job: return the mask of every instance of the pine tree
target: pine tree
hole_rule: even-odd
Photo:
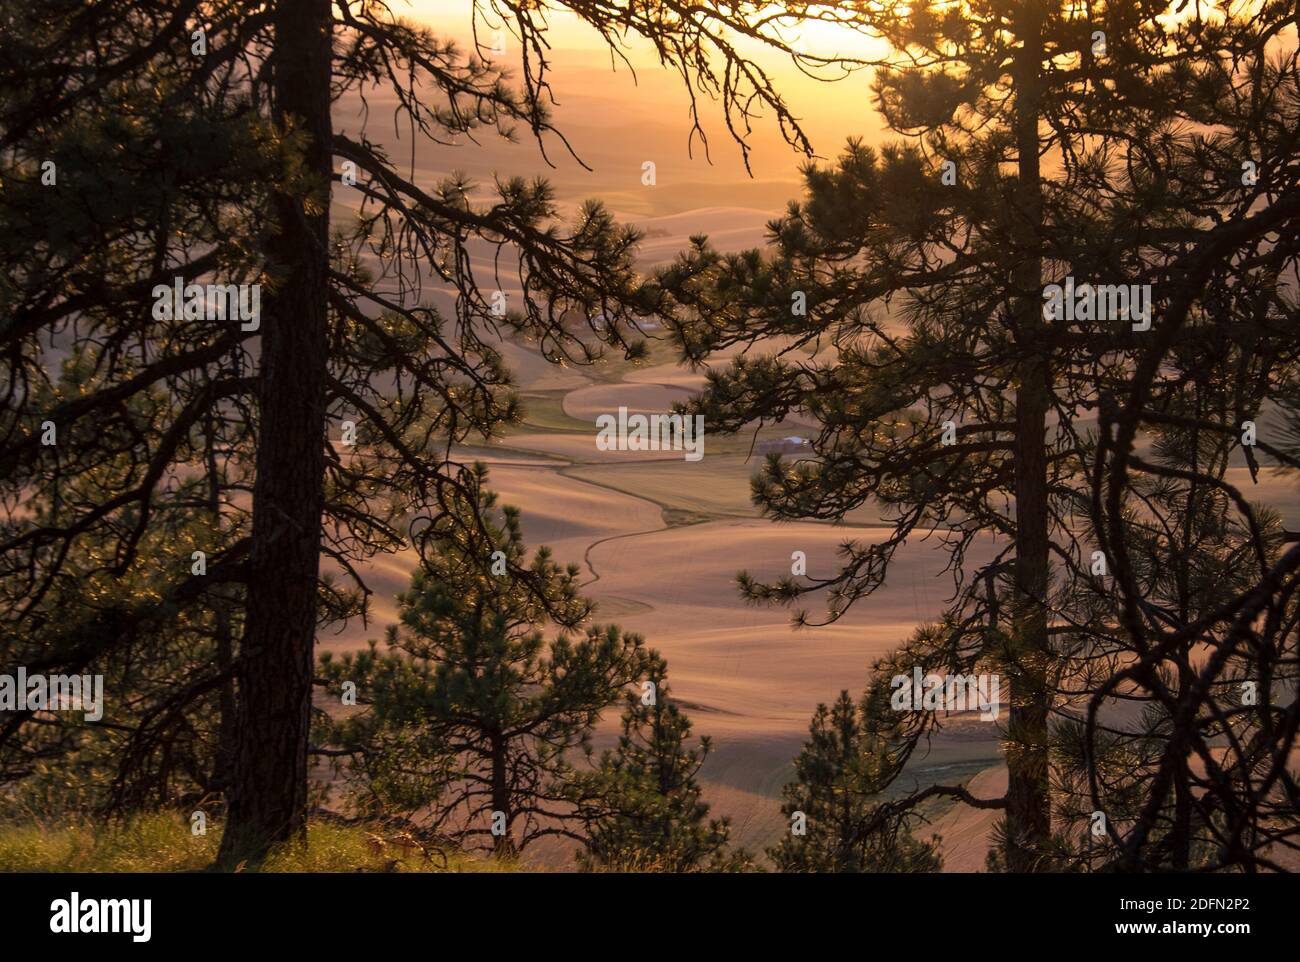
[[[593,771],[574,774],[569,789],[584,828],[586,849],[579,853],[579,864],[586,869],[647,870],[670,872],[745,870],[752,862],[744,851],[728,851],[729,819],[710,819],[697,776],[712,748],[709,736],[702,736],[693,748],[689,744],[693,724],[670,695],[666,662],[653,651],[640,686],[626,692],[618,746],[602,753]]]
[[[250,385],[241,368],[252,335],[235,320],[204,321],[155,313],[154,286],[214,273],[233,283],[255,279],[258,265],[249,248],[259,197],[288,178],[285,151],[244,98],[223,96],[225,66],[192,56],[181,4],[90,4],[58,0],[40,7],[4,3],[0,53],[0,331],[4,400],[0,407],[0,662],[34,672],[104,674],[105,718],[84,725],[63,714],[53,724],[35,723],[28,711],[7,715],[0,730],[4,780],[41,782],[46,773],[92,809],[187,803],[221,790],[227,761],[218,747],[230,735],[232,681],[230,643],[242,627],[241,591],[249,530],[229,494],[249,479],[237,453],[248,444],[250,429],[240,403]]]
[[[321,658],[321,674],[330,691],[342,695],[348,685],[366,711],[325,726],[322,736],[350,757],[349,775],[364,813],[412,816],[427,808],[424,831],[470,846],[486,839],[496,854],[509,857],[549,834],[577,838],[564,786],[570,769],[566,754],[585,746],[602,712],[617,701],[624,687],[645,675],[648,659],[641,638],[611,627],[589,627],[575,640],[569,633],[591,612],[591,604],[577,595],[577,566],[560,569],[543,547],[528,560],[515,509],[495,510],[495,497],[480,488],[475,515],[487,523],[488,554],[466,546],[451,518],[437,523],[425,561],[400,599],[400,625],[389,630],[386,655],[372,642],[368,653]],[[526,570],[529,583],[515,577],[505,565]],[[559,633],[548,641],[545,629],[549,623]]]
[[[863,711],[844,690],[830,707],[819,703],[810,725],[810,739],[795,760],[795,780],[785,787],[783,810],[790,832],[768,853],[779,870],[795,872],[935,872],[941,869],[938,836],[924,842],[914,838],[906,822],[884,819],[881,800],[875,796],[881,787],[873,755],[880,750],[863,725]]]
[[[900,141],[874,149],[853,140],[835,163],[806,168],[806,196],[771,226],[772,249],[722,257],[701,238],[659,280],[684,312],[677,331],[685,358],[697,364],[722,348],[758,348],[773,335],[784,339],[779,353],[740,352],[728,367],[712,369],[705,395],[692,407],[714,430],[733,431],[798,412],[819,422],[811,457],[794,464],[772,457],[754,481],[754,501],[774,520],[837,520],[867,504],[882,512],[894,531],[883,542],[845,544],[835,572],[763,585],[741,572],[741,590],[750,600],[794,604],[809,592],[828,591],[830,620],[883,584],[893,556],[909,538],[939,529],[957,590],[929,643],[928,671],[998,671],[1013,691],[1004,745],[1010,784],[1005,803],[1004,864],[1014,872],[1047,868],[1053,859],[1052,719],[1079,718],[1106,677],[1088,666],[1115,651],[1141,652],[1164,624],[1142,612],[1141,589],[1095,572],[1094,550],[1113,560],[1136,498],[1102,521],[1091,493],[1109,406],[1128,394],[1135,370],[1161,380],[1130,412],[1130,427],[1166,406],[1191,370],[1215,379],[1264,357],[1270,367],[1289,353],[1275,321],[1256,323],[1249,299],[1203,289],[1209,270],[1187,277],[1191,246],[1248,240],[1254,190],[1240,181],[1242,157],[1258,151],[1247,130],[1251,121],[1277,131],[1287,86],[1259,62],[1268,35],[1287,21],[1283,4],[1206,19],[1196,12],[1170,20],[1163,2],[1081,7],[1036,1],[986,5],[920,4],[859,12],[857,25],[891,46],[874,77],[875,103]],[[1258,348],[1215,358],[1202,334],[1184,330],[1148,337],[1135,316],[1053,316],[1043,296],[1069,276],[1090,284],[1152,285],[1150,322],[1187,297],[1229,339],[1234,324],[1250,324]],[[1242,258],[1232,276],[1276,317],[1282,291],[1274,267]],[[992,561],[970,564],[972,546],[996,538]],[[1176,349],[1172,371],[1150,358],[1153,346]],[[934,717],[914,725],[907,737],[918,739],[942,724]],[[1283,204],[1264,223],[1282,224]],[[1166,551],[1161,565],[1184,564]],[[1258,69],[1236,72],[1244,57]]]
[[[4,638],[58,641],[33,663],[53,669],[135,654],[139,633],[118,631],[85,646],[40,631],[50,617],[93,627],[101,616],[90,603],[50,610],[56,584],[80,570],[72,560],[92,549],[110,555],[116,578],[136,561],[140,545],[197,464],[207,465],[220,491],[206,575],[176,578],[171,557],[157,557],[151,592],[116,611],[118,621],[137,626],[177,607],[194,608],[220,621],[214,652],[185,667],[179,698],[199,700],[222,691],[222,783],[228,809],[220,861],[255,866],[274,844],[303,836],[307,795],[307,745],[315,632],[320,625],[363,612],[367,592],[356,563],[408,544],[407,518],[447,514],[464,520],[466,538],[482,533],[463,508],[473,504],[469,472],[451,458],[457,443],[494,434],[520,411],[496,341],[518,333],[545,345],[548,360],[591,363],[608,347],[634,357],[645,350],[635,321],[658,309],[633,265],[637,236],[593,202],[566,220],[546,182],[503,177],[485,202],[463,177],[418,185],[361,130],[334,131],[333,105],[386,88],[414,135],[439,144],[526,129],[542,149],[563,138],[549,118],[548,3],[492,4],[516,31],[524,65],[518,88],[507,82],[506,66],[397,17],[383,4],[280,0],[269,4],[176,0],[54,0],[46,5],[6,4],[0,62],[1,304],[5,406],[0,412],[0,489],[6,506],[0,565],[15,599]],[[742,140],[753,104],[769,105],[791,142],[808,149],[797,122],[768,79],[732,43],[729,27],[758,8],[748,3],[727,11],[577,4],[572,9],[615,49],[628,34],[647,37],[692,95],[721,95],[733,135]],[[261,286],[265,296],[257,329],[200,318],[156,318],[151,291],[176,279]],[[60,523],[35,524],[18,506],[33,486],[65,483],[127,447],[117,489],[61,504]],[[96,435],[90,429],[141,393],[157,390],[170,402],[144,432]],[[78,394],[32,388],[52,381],[69,342],[96,370]],[[6,721],[0,741],[19,742],[33,734],[26,716]],[[41,426],[51,420],[79,445],[42,445]],[[145,716],[172,725],[186,712],[170,699]],[[455,302],[446,316],[420,295],[432,283]],[[344,588],[321,572],[324,557],[354,580]],[[357,449],[345,455],[334,446],[350,423]],[[523,294],[501,315],[497,296],[513,286]],[[479,244],[508,255],[480,261]]]

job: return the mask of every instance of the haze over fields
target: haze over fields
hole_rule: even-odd
[[[491,464],[489,486],[520,510],[529,546],[549,545],[559,561],[581,565],[586,593],[600,604],[595,618],[640,633],[668,659],[674,696],[687,706],[698,734],[712,735],[716,747],[702,774],[714,813],[732,815],[738,842],[756,851],[785,831],[778,800],[815,708],[845,689],[860,695],[871,664],[940,612],[953,590],[938,536],[910,542],[896,555],[886,586],[833,625],[793,630],[789,611],[745,605],[733,580],[742,568],[763,579],[789,572],[792,552],[801,550],[814,577],[837,569],[836,547],[849,539],[871,542],[888,534],[875,516],[863,512],[844,525],[768,522],[750,503],[749,480],[763,461],[751,443],[809,431],[795,421],[732,438],[706,432],[704,459],[691,464],[678,452],[598,451],[595,419],[625,406],[632,412],[661,413],[701,388],[704,376],[679,365],[670,346],[650,330],[651,356],[639,366],[617,359],[588,368],[556,367],[527,342],[506,341],[500,345],[526,403],[525,421],[500,443],[462,453]],[[656,68],[643,69],[634,87],[626,70],[614,74],[592,47],[555,50],[559,125],[590,172],[548,140],[549,166],[525,131],[514,145],[485,132],[480,143],[422,149],[409,161],[412,179],[426,186],[459,171],[490,189],[494,176],[546,176],[566,210],[593,196],[646,233],[640,264],[645,269],[672,259],[695,234],[706,234],[723,251],[762,246],[767,222],[800,193],[799,159],[768,124],[755,127],[752,179],[722,129],[712,129],[713,165],[689,153],[687,103],[679,81]],[[993,797],[1006,788],[997,748],[998,725],[957,717],[912,764],[912,780],[897,788],[972,780],[974,794]],[[833,155],[850,134],[878,140],[880,126],[870,111],[866,78],[857,76],[830,90],[806,80],[796,85],[792,106],[804,109],[818,154]],[[358,648],[395,620],[394,596],[408,585],[414,554],[386,558],[372,567],[373,620],[322,640],[324,649]],[[948,871],[981,869],[994,813],[961,809],[933,809]],[[392,106],[380,95],[370,99],[368,135],[403,160],[413,140],[381,122]],[[1255,496],[1278,503],[1287,496],[1276,482],[1264,476]],[[994,547],[991,537],[970,554],[971,565],[985,559]],[[641,184],[642,163],[656,163],[656,185]],[[341,111],[335,122],[340,130],[356,129],[357,118]],[[541,859],[558,862],[563,854],[542,849]]]
[[[742,567],[762,578],[789,571],[793,551],[804,551],[812,575],[835,570],[837,546],[847,540],[877,541],[888,533],[867,513],[850,525],[768,522],[750,502],[749,479],[763,459],[750,450],[755,437],[705,435],[703,460],[691,463],[679,452],[600,451],[596,446],[596,417],[626,407],[632,412],[662,413],[703,386],[704,376],[677,364],[668,343],[652,340],[651,358],[637,366],[618,359],[589,368],[559,368],[545,361],[531,344],[509,341],[500,345],[526,402],[525,422],[499,444],[463,451],[464,460],[480,459],[490,464],[489,486],[521,511],[529,546],[549,545],[559,561],[581,565],[586,594],[600,604],[595,618],[640,633],[668,659],[674,696],[687,705],[697,733],[711,735],[716,747],[702,774],[714,813],[732,816],[738,841],[753,850],[769,845],[783,828],[778,799],[817,703],[832,700],[842,687],[860,694],[870,664],[939,612],[952,589],[934,542],[909,544],[898,556],[887,587],[832,626],[793,630],[789,611],[749,606],[740,599],[733,579]],[[713,207],[636,221],[650,233],[644,266],[672,257],[694,233],[708,232],[729,249],[758,246],[771,210]],[[963,720],[917,764],[918,780],[965,778],[997,762],[994,726]],[[396,619],[394,596],[405,588],[416,558],[412,553],[384,559],[368,573],[374,601],[372,622],[322,640],[323,648],[345,650],[362,646]],[[792,421],[760,430],[759,440],[809,432],[805,424]],[[539,858],[559,863],[566,855],[540,847]]]

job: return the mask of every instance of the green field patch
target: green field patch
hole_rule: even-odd
[[[571,417],[563,411],[563,400],[568,391],[559,391],[531,392],[521,394],[520,398],[523,411],[523,424],[512,426],[506,433],[507,438],[513,434],[543,432],[547,433],[560,432],[583,433],[591,434],[593,429],[592,425]]]

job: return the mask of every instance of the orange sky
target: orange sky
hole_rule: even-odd
[[[686,164],[701,179],[746,178],[739,150],[731,143],[722,123],[721,107],[711,103],[704,112],[714,170],[707,170],[697,145],[695,162],[687,159],[690,102],[679,78],[658,66],[645,43],[633,43],[628,55],[639,72],[635,83],[626,65],[614,67],[599,35],[567,10],[557,9],[551,20],[550,40],[554,55],[553,83],[559,104],[555,115],[566,135],[576,125],[574,137],[585,160],[592,163],[582,145],[584,128],[599,127],[604,120],[619,125],[635,117],[652,118],[666,136],[650,138],[660,151],[673,150],[674,156],[648,159]],[[817,153],[825,158],[836,155],[849,135],[874,135],[881,127],[869,104],[868,77],[864,71],[836,83],[821,83],[802,74],[785,55],[777,56],[750,41],[740,45],[768,71],[807,132]],[[775,124],[766,118],[755,125],[751,162],[756,180],[797,184],[799,157],[781,139]],[[428,24],[440,34],[469,41],[472,0],[390,0],[394,13]],[[872,50],[872,42],[858,34],[816,23],[791,33],[791,39],[818,53],[863,53]],[[518,56],[518,42],[506,34],[506,62]],[[480,27],[481,40],[492,35]]]

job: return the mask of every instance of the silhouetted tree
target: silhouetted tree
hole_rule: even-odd
[[[1169,3],[1141,2],[1082,8],[1070,4],[1019,2],[988,5],[887,4],[858,12],[856,25],[890,44],[873,81],[876,105],[905,142],[873,149],[854,141],[835,164],[808,168],[806,197],[771,226],[772,251],[721,257],[701,239],[659,280],[687,312],[677,331],[686,358],[698,362],[720,349],[783,337],[781,351],[767,356],[740,354],[728,368],[714,369],[696,410],[714,430],[736,431],[799,411],[820,423],[811,458],[792,464],[772,457],[754,483],[755,500],[771,518],[837,520],[866,503],[882,509],[895,530],[879,544],[846,544],[839,573],[762,585],[742,574],[741,588],[750,600],[793,603],[807,592],[829,589],[831,620],[883,584],[893,555],[910,536],[940,529],[958,588],[929,667],[939,672],[998,671],[1010,684],[1003,864],[1015,871],[1048,868],[1059,854],[1051,807],[1053,722],[1076,723],[1109,670],[1146,643],[1123,626],[1142,608],[1140,588],[1117,591],[1092,554],[1111,560],[1133,506],[1123,502],[1103,523],[1090,495],[1099,437],[1107,438],[1106,405],[1127,394],[1134,371],[1165,374],[1163,344],[1183,352],[1167,380],[1170,390],[1196,370],[1211,380],[1285,362],[1289,352],[1274,320],[1252,328],[1269,342],[1217,356],[1244,318],[1282,315],[1276,261],[1240,259],[1230,295],[1226,272],[1217,300],[1187,281],[1185,253],[1231,221],[1246,223],[1261,192],[1243,176],[1243,158],[1260,156],[1258,130],[1285,142],[1290,66],[1274,74],[1268,44],[1292,17],[1286,3],[1169,17]],[[1151,331],[1130,315],[1054,315],[1044,309],[1047,287],[1069,277],[1088,284],[1152,285]],[[1191,298],[1218,327],[1216,334],[1161,328],[1160,317]],[[997,540],[992,561],[970,565],[967,551],[989,536]],[[933,715],[914,724],[907,737],[920,739],[941,724]],[[1187,560],[1165,550],[1159,565],[1173,574]],[[1139,402],[1148,411],[1174,402],[1157,395]]]
[[[366,592],[355,563],[406,544],[410,516],[452,514],[485,536],[470,514],[472,481],[451,456],[457,442],[492,433],[519,413],[496,343],[504,333],[531,335],[551,360],[593,361],[603,341],[632,356],[642,350],[636,319],[654,308],[632,266],[636,237],[593,203],[564,225],[547,184],[504,178],[485,202],[462,177],[419,186],[360,131],[334,132],[330,111],[338,101],[387,89],[414,135],[439,144],[483,129],[509,138],[515,125],[564,144],[550,122],[546,28],[552,5],[502,2],[475,11],[505,17],[525,52],[520,90],[507,84],[503,66],[434,36],[369,0],[284,0],[256,6],[222,0],[55,0],[47,5],[6,5],[0,84],[0,174],[5,182],[0,277],[5,403],[0,419],[5,526],[0,556],[6,594],[6,661],[66,671],[141,652],[145,633],[179,608],[216,621],[212,654],[184,667],[175,689],[134,724],[137,760],[170,737],[193,701],[220,691],[226,739],[218,778],[229,807],[221,853],[223,865],[256,864],[272,844],[302,835],[311,670],[316,627],[363,611]],[[692,95],[721,96],[731,133],[742,140],[755,105],[768,105],[793,143],[808,149],[798,125],[767,77],[737,50],[731,28],[759,8],[578,3],[569,6],[616,49],[628,35],[647,37]],[[183,281],[262,285],[259,325],[154,315],[154,287]],[[165,510],[207,516],[207,574],[187,576],[171,557],[141,558],[140,548]],[[84,576],[91,546],[113,580],[138,563],[159,566],[148,590],[103,612],[55,584]],[[83,357],[94,377],[46,392],[65,351]],[[148,424],[128,423],[119,412],[149,390],[166,399]],[[217,486],[220,521],[186,484],[198,464]],[[75,486],[77,477],[120,455],[116,483]],[[15,746],[31,732],[29,716],[7,719],[0,740]],[[58,499],[58,512],[34,516],[18,506],[32,493]],[[430,280],[450,295],[450,317],[420,295]],[[332,224],[332,201],[356,208],[358,220]],[[354,580],[351,589],[323,576],[321,558]],[[49,420],[70,443],[41,444],[41,426]],[[347,421],[357,428],[356,451],[336,449]],[[770,24],[749,32],[788,52]],[[494,309],[510,286],[522,294],[504,315]],[[58,168],[57,184],[41,181],[47,159]],[[471,258],[480,246],[503,257]]]
[[[186,26],[193,4],[54,3],[40,6],[4,4],[0,43],[0,243],[0,498],[0,661],[8,671],[99,673],[106,677],[105,718],[91,724],[15,711],[0,725],[4,778],[13,781],[42,770],[90,806],[163,804],[220,790],[227,766],[216,747],[230,732],[231,642],[241,629],[240,593],[248,544],[246,517],[229,498],[249,477],[238,453],[250,440],[246,401],[253,384],[241,365],[254,334],[233,317],[216,321],[156,312],[154,287],[213,273],[234,284],[256,279],[258,265],[247,240],[257,234],[256,206],[288,176],[285,152],[245,97],[226,96],[238,66],[225,55],[196,58]]]
[[[1091,523],[1113,564],[1122,652],[1097,683],[1076,734],[1079,792],[1091,810],[1107,814],[1103,864],[1122,870],[1206,869],[1275,870],[1286,867],[1300,836],[1296,783],[1287,766],[1296,743],[1298,632],[1294,593],[1300,556],[1277,511],[1252,501],[1251,488],[1269,462],[1289,472],[1300,466],[1288,419],[1298,375],[1296,284],[1300,250],[1300,185],[1294,163],[1294,110],[1300,99],[1300,62],[1295,45],[1271,41],[1283,22],[1281,9],[1265,5],[1258,23],[1258,42],[1203,73],[1193,91],[1207,135],[1167,165],[1167,180],[1205,178],[1205,170],[1237,163],[1241,174],[1214,180],[1215,220],[1179,232],[1159,277],[1172,294],[1125,384],[1103,410],[1089,493]],[[1144,703],[1143,724],[1118,727],[1105,710],[1112,699]],[[1122,764],[1107,762],[1118,751]]]

